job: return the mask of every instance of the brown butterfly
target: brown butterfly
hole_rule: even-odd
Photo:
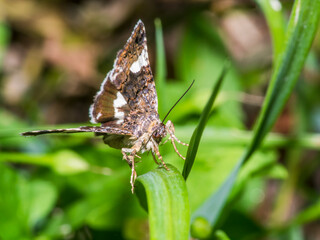
[[[33,136],[52,133],[64,133],[93,132],[97,135],[103,135],[103,142],[114,148],[121,149],[124,158],[128,163],[132,170],[130,183],[134,192],[134,183],[137,176],[135,169],[135,157],[140,157],[137,155],[150,150],[156,163],[160,164],[157,159],[158,158],[166,169],[168,169],[159,151],[159,143],[168,134],[175,150],[181,158],[185,159],[178,151],[174,141],[184,145],[188,145],[178,140],[174,134],[174,126],[170,120],[165,124],[159,119],[158,108],[158,103],[154,80],[150,66],[148,56],[146,34],[145,28],[143,23],[140,19],[134,29],[132,34],[123,48],[119,51],[115,60],[113,68],[107,75],[94,99],[94,102],[90,108],[89,113],[92,123],[100,123],[102,126],[86,126],[75,128],[33,131],[21,133],[24,136]]]

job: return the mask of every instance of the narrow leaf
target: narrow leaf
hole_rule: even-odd
[[[211,95],[200,117],[200,119],[198,125],[194,131],[191,138],[187,152],[186,160],[184,166],[182,174],[186,180],[192,168],[198,149],[201,138],[205,127],[207,122],[214,102],[219,91],[226,74],[227,70],[226,64],[223,69],[217,82],[215,82]]]
[[[235,181],[240,168],[242,163],[240,160],[230,174],[227,179],[215,193],[198,209],[196,211],[192,216],[191,218],[191,222],[200,217],[203,217],[208,220],[212,227],[215,224],[223,208]]]
[[[0,21],[0,70],[1,70],[4,57],[4,55],[8,45],[10,36],[10,32],[8,27],[4,22]]]
[[[272,40],[273,50],[274,60],[276,60],[280,55],[283,49],[284,42],[285,38],[285,21],[282,9],[282,5],[280,1],[276,0],[270,1],[272,0],[255,0],[262,10],[266,19],[271,35]]]
[[[158,17],[154,22],[155,26],[156,49],[156,66],[155,77],[155,81],[157,85],[157,91],[159,102],[158,100],[159,104],[158,110],[160,117],[164,118],[165,112],[166,103],[165,90],[165,84],[167,72],[166,67],[165,47],[164,46],[162,27],[161,21]]]
[[[312,205],[298,214],[288,225],[288,226],[299,225],[304,225],[307,223],[318,220],[320,215],[320,201],[317,201]]]

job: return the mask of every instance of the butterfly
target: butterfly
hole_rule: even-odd
[[[184,159],[177,149],[175,141],[181,144],[186,145],[177,138],[174,133],[174,126],[169,119],[165,125],[160,119],[158,112],[158,102],[154,79],[151,69],[148,56],[146,33],[144,23],[139,19],[130,37],[122,49],[118,52],[112,70],[110,70],[101,85],[100,89],[94,98],[94,101],[89,110],[89,115],[92,123],[100,124],[100,126],[85,126],[73,128],[32,131],[22,133],[23,136],[33,136],[54,133],[67,133],[92,132],[99,136],[103,136],[103,141],[112,148],[121,149],[123,157],[127,162],[131,168],[131,176],[130,181],[132,193],[134,190],[134,183],[137,176],[135,168],[135,157],[141,158],[137,155],[147,151],[151,151],[153,158],[158,165],[162,164],[168,171],[168,169],[159,151],[159,144],[163,138],[169,135],[168,139],[173,145],[175,150],[180,157]]]

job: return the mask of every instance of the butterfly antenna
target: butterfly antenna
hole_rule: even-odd
[[[165,120],[170,113],[179,102],[186,94],[190,89],[193,85],[195,81],[194,79],[191,84],[188,88],[183,94],[171,108],[166,115],[162,121],[163,124]]]

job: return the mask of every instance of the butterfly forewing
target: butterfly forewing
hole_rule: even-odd
[[[157,97],[153,78],[149,62],[147,48],[145,28],[143,23],[140,20],[135,27],[131,36],[128,40],[123,49],[119,51],[112,70],[107,75],[100,89],[95,98],[94,103],[90,108],[91,122],[96,123],[101,123],[105,126],[110,126],[122,128],[129,128],[128,123],[134,124],[134,116],[140,115],[145,116],[148,112],[157,114]]]
[[[23,136],[33,136],[46,134],[57,133],[71,133],[88,132],[92,132],[100,134],[104,134],[125,135],[132,135],[132,132],[129,130],[121,129],[123,130],[115,129],[111,128],[113,127],[107,127],[89,126],[82,126],[84,127],[72,128],[61,129],[43,130],[31,131],[22,133]]]
[[[101,127],[83,127],[75,128],[33,131],[24,133],[22,135],[37,135],[53,133],[65,133],[88,132],[93,132],[108,135],[130,135],[138,137],[144,132],[148,130],[150,122],[158,121],[158,114],[157,110],[158,106],[156,90],[148,56],[146,34],[144,24],[139,20],[126,44],[118,53],[112,70],[108,73],[95,97],[94,101],[89,111],[92,123],[102,123]]]

